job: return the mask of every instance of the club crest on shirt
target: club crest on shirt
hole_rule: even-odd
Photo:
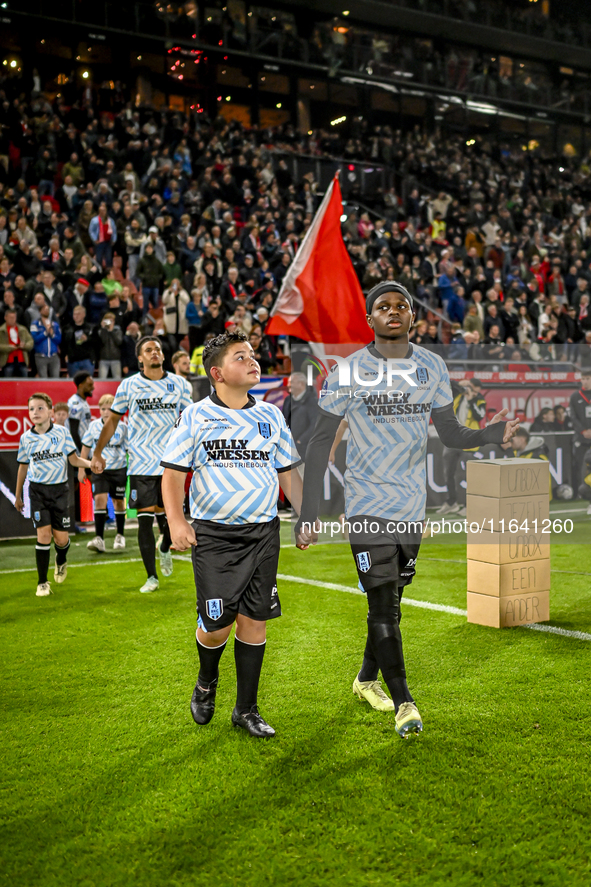
[[[174,383],[170,382],[168,383],[167,384],[167,390],[170,392],[174,392]]]
[[[369,551],[364,551],[366,552],[361,552],[356,555],[356,558],[359,570],[364,573],[368,572],[371,566],[371,559]]]
[[[58,444],[58,440],[57,436],[51,436],[50,439],[52,445],[57,446]]]
[[[222,599],[211,599],[206,601],[206,608],[208,617],[212,620],[216,621],[222,616],[223,612],[223,603]]]
[[[258,424],[259,432],[264,439],[271,439],[271,427],[270,423],[264,422],[259,422]]]
[[[416,375],[418,383],[426,383],[429,379],[429,375],[428,370],[424,367],[418,367],[416,371]]]

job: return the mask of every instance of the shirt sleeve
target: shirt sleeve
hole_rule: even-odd
[[[66,429],[65,431],[63,447],[64,447],[64,452],[66,455],[70,455],[78,450],[77,449],[70,431]]]
[[[185,383],[183,386],[181,394],[181,399],[179,405],[181,411],[183,410],[193,402],[193,394],[191,384],[185,381]]]
[[[82,413],[82,406],[80,402],[76,400],[68,402],[69,410],[69,419],[80,420]]]
[[[335,369],[325,380],[320,393],[319,406],[321,410],[333,416],[344,417],[350,400],[350,388],[342,389],[339,388],[339,372]]]
[[[86,446],[92,449],[94,444],[94,440],[91,431],[91,426],[89,426],[81,439],[81,443]]]
[[[299,455],[290,430],[281,411],[277,408],[277,419],[280,429],[280,433],[275,452],[275,468],[280,473],[301,464],[302,461]]]
[[[195,421],[191,422],[189,413],[186,409],[177,420],[169,438],[161,463],[163,467],[185,472],[190,471],[193,466],[195,439],[194,431]]]
[[[128,384],[127,379],[122,381],[117,390],[114,401],[111,406],[111,412],[121,415],[125,414],[129,408],[129,401]]]
[[[439,409],[453,404],[453,398],[449,373],[442,360],[441,362],[440,367],[440,374],[439,383],[435,392],[433,403],[433,409]]]
[[[29,464],[30,460],[30,456],[22,436],[19,442],[19,446],[17,456],[17,462],[21,464]]]

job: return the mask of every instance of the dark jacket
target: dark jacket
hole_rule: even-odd
[[[75,362],[85,360],[95,361],[95,344],[94,329],[92,325],[86,322],[81,325],[72,324],[64,329],[62,340],[62,351],[69,362]],[[86,337],[83,342],[82,337]]]
[[[158,288],[164,277],[164,270],[162,265],[155,255],[145,255],[140,260],[137,267],[136,275],[141,281],[143,285],[149,288]]]
[[[107,329],[101,326],[97,331],[98,346],[97,348],[99,360],[116,361],[121,359],[121,347],[123,339],[123,333],[120,327],[116,325],[111,329]]]
[[[138,340],[134,339],[128,335],[124,335],[121,347],[121,358],[123,375],[126,376],[139,372],[139,366],[135,351]]]
[[[314,430],[318,413],[317,396],[314,388],[307,388],[303,398],[297,402],[289,395],[284,401],[282,410],[287,423],[291,430],[300,458],[305,459],[307,446]]]

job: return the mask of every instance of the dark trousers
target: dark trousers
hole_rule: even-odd
[[[456,472],[463,453],[462,449],[451,449],[444,446],[443,457],[443,461],[445,481],[447,486],[447,493],[446,502],[449,504],[455,504],[457,501],[457,492],[455,478]]]
[[[25,363],[16,362],[7,363],[4,368],[2,374],[4,378],[26,378],[28,375],[28,369]]]

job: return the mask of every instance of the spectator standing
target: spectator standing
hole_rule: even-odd
[[[35,362],[38,373],[41,378],[59,378],[60,368],[59,346],[61,341],[62,335],[58,322],[51,317],[51,307],[45,302],[41,307],[39,319],[31,323],[31,333],[35,346]]]
[[[177,261],[174,251],[169,250],[166,257],[166,261],[163,266],[164,282],[164,286],[168,288],[176,278],[180,280],[182,276],[182,270],[180,265]]]
[[[121,354],[121,347],[123,340],[123,333],[121,329],[115,322],[115,314],[108,311],[103,317],[97,332],[99,360],[98,366],[99,374],[99,379],[107,379],[110,372],[111,378],[122,379]]]
[[[154,307],[158,307],[160,294],[160,286],[164,277],[164,272],[163,265],[156,256],[153,243],[149,241],[143,246],[145,247],[143,255],[140,259],[137,268],[137,276],[141,282],[143,301],[143,316],[145,317],[149,310],[150,302]]]
[[[65,293],[67,302],[66,317],[68,321],[72,320],[74,311],[76,307],[81,306],[85,309],[85,314],[88,310],[90,297],[89,293],[90,287],[90,282],[85,278],[79,277],[74,285]]]
[[[86,309],[81,305],[77,305],[73,311],[73,319],[72,324],[64,329],[62,349],[67,361],[68,375],[73,379],[78,372],[84,371],[91,376],[94,372],[95,366],[95,352],[94,327],[86,321]]]
[[[162,298],[162,303],[164,311],[164,324],[167,334],[174,336],[177,345],[188,332],[189,326],[186,316],[187,307],[191,300],[189,294],[182,287],[179,279],[175,278],[171,282],[170,286],[164,291]]]
[[[139,372],[139,366],[136,354],[136,347],[142,335],[139,324],[133,320],[127,327],[123,339],[121,349],[122,376],[125,377]]]
[[[141,246],[139,255],[141,260],[145,256],[148,245],[151,245],[153,253],[161,264],[162,266],[166,261],[166,255],[167,251],[164,241],[160,236],[160,229],[156,226],[151,226],[148,231],[148,237]]]
[[[307,447],[315,427],[318,413],[317,396],[315,389],[306,383],[306,378],[303,373],[292,373],[287,384],[289,394],[282,406],[282,411],[288,426],[292,433],[298,452],[303,461],[305,459]]]
[[[0,369],[4,378],[26,378],[28,374],[29,358],[29,353],[34,347],[33,338],[25,326],[17,323],[17,315],[14,308],[7,308],[4,317],[4,322],[0,328]]]
[[[96,262],[102,267],[108,267],[112,266],[113,254],[113,248],[117,240],[117,233],[115,221],[108,213],[107,203],[101,203],[99,207],[97,215],[92,218],[89,227],[89,235],[94,245]]]

